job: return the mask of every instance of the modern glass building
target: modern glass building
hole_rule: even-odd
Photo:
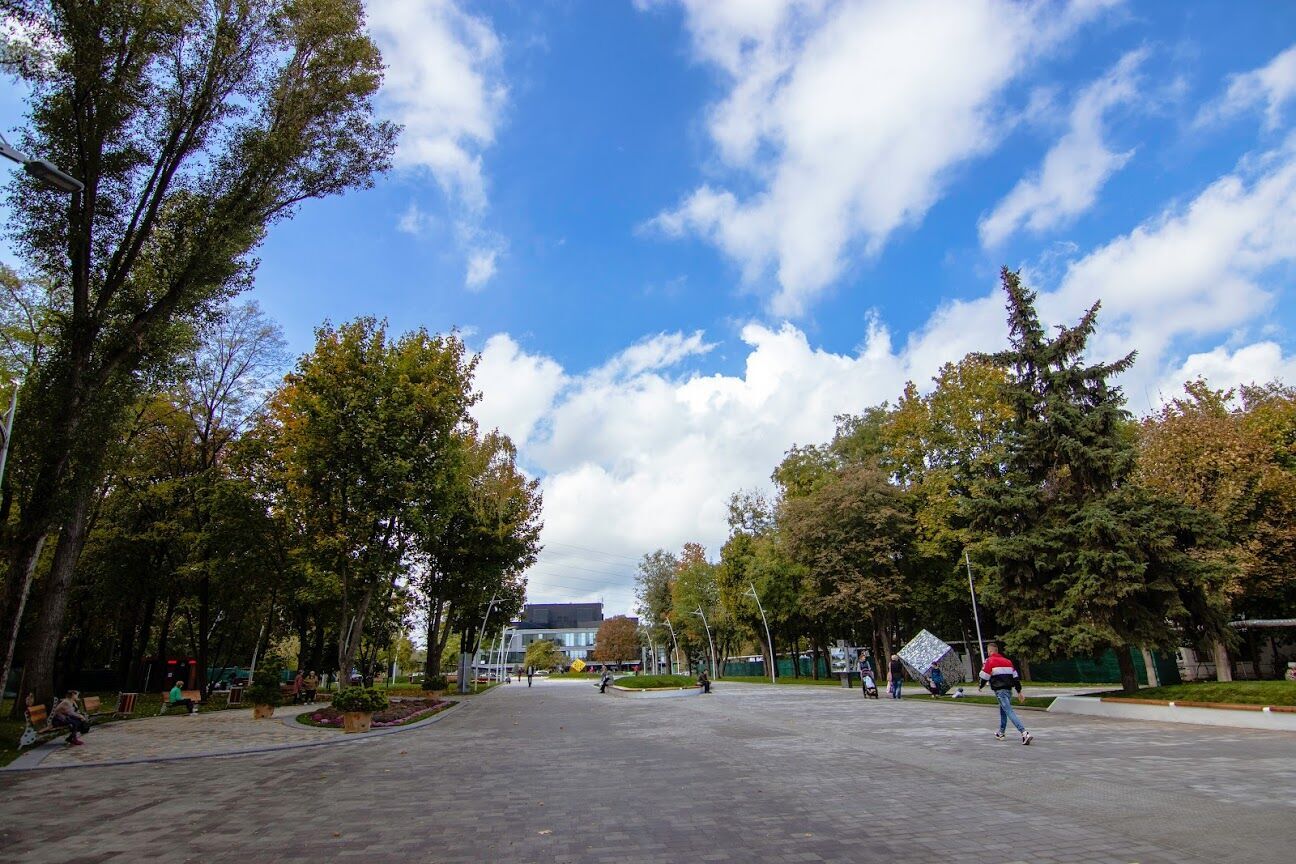
[[[603,619],[603,603],[573,603],[569,604],[526,604],[520,618],[509,625],[504,662],[509,669],[521,669],[527,646],[538,640],[550,640],[565,657],[567,664],[578,659],[591,662],[594,651],[596,634]],[[487,649],[496,647],[483,645],[478,660],[478,665],[493,667],[499,662],[498,655],[491,656]]]

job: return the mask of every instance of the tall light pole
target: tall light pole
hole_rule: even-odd
[[[770,671],[772,683],[777,683],[777,659],[775,655],[775,651],[770,632],[767,619],[753,583],[749,582],[749,592],[744,592],[745,596],[750,596],[755,600],[758,606],[767,636],[767,643],[770,653],[771,666]]]
[[[717,677],[716,672],[716,659],[714,647],[706,617],[700,605],[692,614],[701,617],[706,630],[710,651],[711,665],[711,675],[713,679]]]
[[[967,570],[975,624],[981,661],[984,663],[985,659],[985,649],[980,627],[978,610],[969,556],[965,548],[965,563]]]
[[[678,674],[678,645],[673,627],[668,615],[665,620],[671,635],[674,648],[673,654],[674,668],[673,674]]]
[[[84,183],[63,171],[47,160],[31,157],[13,148],[5,138],[0,134],[0,155],[22,165],[28,174],[50,188],[67,193],[80,193],[84,188]]]
[[[486,610],[473,653],[472,667],[473,679],[473,691],[476,692],[477,686],[477,660],[486,626],[490,614],[496,602],[498,592],[494,592]],[[461,685],[461,692],[467,692]]]

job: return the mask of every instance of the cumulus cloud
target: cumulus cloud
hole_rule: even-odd
[[[1106,114],[1116,107],[1130,102],[1138,96],[1136,72],[1147,52],[1136,51],[1128,54],[1104,77],[1086,87],[1077,98],[1070,114],[1069,129],[1047,153],[1040,168],[1030,176],[1022,179],[978,226],[982,244],[988,247],[997,246],[1021,227],[1037,233],[1059,226],[1092,207],[1101,188],[1112,174],[1124,167],[1134,151],[1115,152],[1107,146],[1105,124]]]
[[[429,172],[458,215],[460,246],[466,258],[465,288],[479,291],[495,274],[501,243],[485,246],[462,239],[483,233],[481,227],[488,205],[488,185],[482,162],[483,154],[494,142],[508,94],[503,78],[501,41],[488,20],[465,12],[456,0],[372,0],[367,4],[370,31],[382,50],[387,69],[379,101],[382,112],[405,127],[394,159],[398,167]],[[430,220],[413,202],[398,223],[399,230],[413,235],[426,231]]]
[[[1209,351],[1191,354],[1183,362],[1163,376],[1158,390],[1161,397],[1167,399],[1183,394],[1183,383],[1200,378],[1206,380],[1215,388],[1224,389],[1279,380],[1289,383],[1296,383],[1296,358],[1286,354],[1277,343],[1267,340],[1232,349],[1221,345]]]
[[[495,275],[497,267],[496,262],[498,255],[498,251],[494,249],[478,249],[470,251],[465,278],[465,286],[471,290],[478,290]]]
[[[778,281],[769,305],[777,315],[796,316],[841,273],[850,252],[877,253],[896,229],[919,222],[941,194],[952,169],[993,148],[999,135],[994,112],[1005,88],[1033,61],[1110,3],[1093,1],[1068,3],[973,0],[953,4],[923,0],[674,0],[683,7],[697,59],[718,69],[728,82],[728,94],[709,110],[708,128],[722,166],[732,172],[735,186],[756,186],[751,194],[735,192],[725,184],[703,184],[648,224],[669,235],[698,234],[741,266],[745,279],[754,282],[772,268]]]
[[[833,416],[896,398],[907,379],[926,389],[941,365],[973,351],[998,351],[1007,341],[1003,296],[989,283],[980,297],[941,304],[921,327],[897,341],[881,320],[861,321],[861,348],[839,354],[815,347],[797,326],[748,324],[739,332],[745,363],[737,375],[688,371],[688,360],[713,348],[702,333],[658,333],[639,341],[586,373],[570,374],[552,359],[528,354],[507,337],[495,336],[483,351],[482,368],[489,373],[484,408],[506,432],[521,435],[523,457],[543,479],[546,551],[530,575],[533,599],[605,599],[611,612],[631,608],[634,560],[650,550],[699,540],[715,555],[726,534],[725,501],[734,490],[768,486],[768,476],[789,445],[826,441],[834,431]],[[1296,375],[1296,360],[1271,338],[1248,342],[1247,331],[1263,320],[1274,303],[1278,275],[1296,263],[1296,146],[1255,156],[1184,204],[1167,207],[1136,228],[1067,263],[1056,276],[1027,272],[1027,282],[1037,289],[1040,316],[1048,324],[1072,323],[1094,300],[1103,300],[1098,335],[1090,349],[1094,359],[1113,359],[1138,348],[1135,369],[1120,380],[1136,413],[1154,410],[1158,394],[1170,398],[1186,380],[1201,375],[1219,387]]]
[[[427,168],[445,191],[473,207],[485,206],[486,194],[480,151],[493,143],[507,91],[502,81],[500,40],[486,20],[464,12],[454,0],[384,0],[367,4],[369,29],[382,50],[387,69],[380,99],[382,111],[405,127],[396,157],[398,166]]]
[[[520,345],[507,334],[498,334],[489,338],[478,355],[474,381],[482,397],[472,410],[475,418],[484,429],[497,428],[506,434],[521,448],[528,444],[537,425],[550,408],[553,401],[564,385],[566,377],[560,365],[551,359],[523,352]]]
[[[403,233],[418,236],[428,229],[432,222],[431,217],[422,210],[415,202],[411,202],[397,222],[397,229]]]
[[[1296,44],[1278,55],[1268,65],[1247,72],[1230,76],[1226,92],[1217,100],[1203,109],[1198,118],[1199,125],[1204,125],[1234,116],[1257,107],[1264,107],[1264,126],[1271,131],[1282,126],[1284,106],[1296,95]]]

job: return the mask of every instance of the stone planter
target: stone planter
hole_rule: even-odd
[[[373,712],[343,712],[343,728],[345,733],[357,733],[370,731],[372,723]]]
[[[275,706],[270,705],[254,704],[253,709],[254,719],[268,719],[273,717]]]

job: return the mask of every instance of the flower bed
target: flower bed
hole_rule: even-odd
[[[420,698],[394,700],[389,707],[374,714],[372,728],[384,728],[404,725],[424,719],[449,707],[455,703],[443,699]],[[341,728],[343,724],[342,713],[331,707],[327,707],[298,715],[298,721],[311,726]]]

